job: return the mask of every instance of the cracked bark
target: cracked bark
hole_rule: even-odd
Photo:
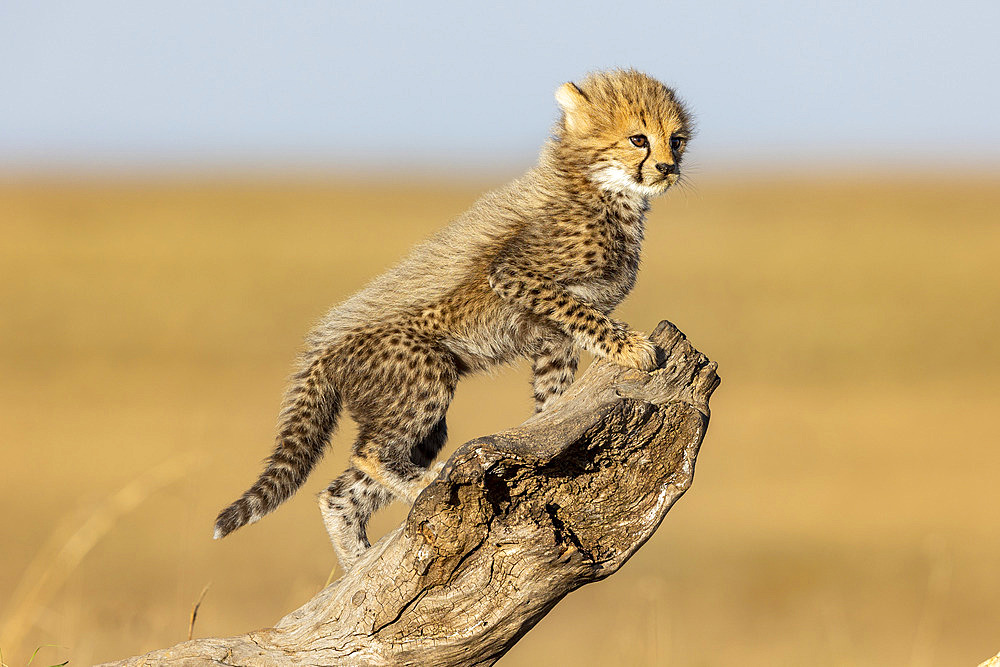
[[[604,362],[595,362],[555,405],[511,430],[469,441],[452,456],[439,478],[419,496],[403,525],[380,540],[354,569],[272,627],[236,637],[194,640],[108,665],[493,665],[563,597],[580,586],[612,575],[649,539],[674,503],[692,483],[695,460],[709,421],[708,400],[719,382],[715,364],[698,352],[672,324],[663,321],[650,337],[665,351],[665,361],[658,370],[646,374]]]

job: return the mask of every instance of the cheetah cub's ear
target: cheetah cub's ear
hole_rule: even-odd
[[[567,129],[574,132],[580,132],[586,129],[587,123],[585,108],[589,101],[581,89],[571,82],[567,82],[557,89],[555,95],[556,100],[564,114],[564,122]]]

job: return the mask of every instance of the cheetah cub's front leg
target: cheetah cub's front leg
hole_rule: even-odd
[[[598,356],[622,365],[644,371],[654,370],[658,364],[658,348],[645,336],[612,319],[592,306],[584,303],[553,281],[528,268],[505,262],[494,268],[489,277],[490,286],[502,299],[515,303],[534,314],[548,319],[574,340],[576,344]]]
[[[533,357],[533,384],[536,412],[540,412],[548,408],[573,383],[579,360],[578,349],[571,338],[564,337],[554,341],[544,341]]]

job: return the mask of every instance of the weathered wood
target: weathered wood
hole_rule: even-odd
[[[692,483],[695,460],[709,421],[709,398],[719,383],[715,364],[693,348],[673,325],[663,321],[651,337],[666,353],[660,369],[648,374],[603,362],[595,363],[552,408],[507,431],[467,442],[451,457],[438,479],[419,496],[404,524],[378,542],[354,569],[272,627],[237,637],[194,640],[110,665],[492,665],[570,591],[615,573],[651,536],[673,504]]]

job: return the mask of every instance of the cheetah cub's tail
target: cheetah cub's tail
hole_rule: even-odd
[[[325,452],[329,438],[335,427],[340,409],[339,395],[331,382],[325,360],[321,355],[294,377],[292,385],[286,395],[280,415],[276,449],[266,460],[265,468],[255,483],[238,499],[222,511],[216,519],[214,538],[219,539],[245,525],[253,523],[272,511],[296,492]]]

